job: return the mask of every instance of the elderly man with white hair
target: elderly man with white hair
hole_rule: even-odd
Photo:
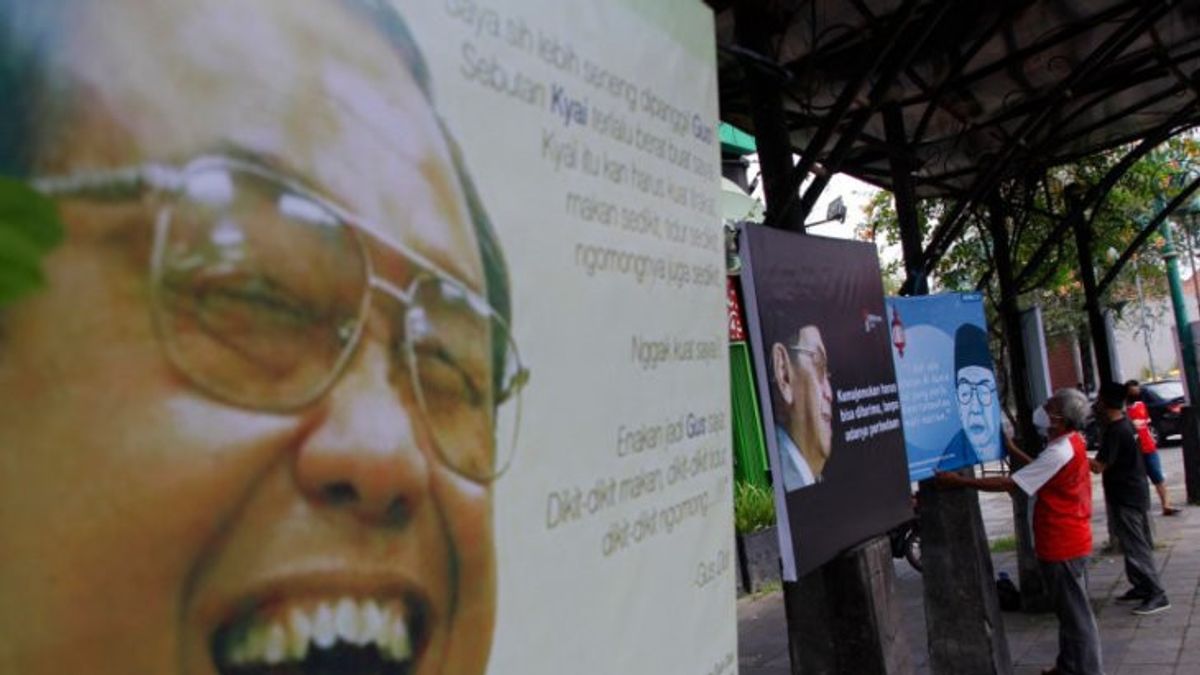
[[[1086,425],[1090,412],[1087,398],[1075,389],[1060,389],[1034,414],[1034,422],[1048,439],[1046,448],[1024,467],[1007,477],[970,478],[949,473],[938,473],[937,480],[943,487],[964,487],[993,492],[1012,492],[1019,489],[1029,495],[1032,502],[1035,553],[1051,589],[1055,612],[1059,622],[1059,653],[1054,667],[1042,675],[1103,675],[1098,629],[1087,593],[1087,559],[1092,549],[1091,515],[1092,497],[1086,443],[1080,432]]]

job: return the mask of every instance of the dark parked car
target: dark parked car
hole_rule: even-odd
[[[1090,453],[1098,452],[1100,448],[1101,433],[1099,424],[1094,415],[1088,418],[1087,424],[1083,431],[1084,436],[1086,443],[1086,451]]]
[[[1156,438],[1160,442],[1168,437],[1182,433],[1182,407],[1186,404],[1183,383],[1179,380],[1173,379],[1154,382],[1141,383],[1141,400],[1145,403],[1151,418],[1151,429]]]

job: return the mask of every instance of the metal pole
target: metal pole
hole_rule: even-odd
[[[1175,249],[1169,220],[1164,219],[1160,227],[1160,233],[1164,240],[1163,256],[1167,264],[1167,273],[1183,362],[1183,369],[1190,403],[1195,404],[1196,398],[1200,393],[1200,378],[1197,373],[1197,366],[1183,287],[1178,268],[1178,254]],[[1164,208],[1163,201],[1160,196],[1156,201],[1158,209]]]
[[[1000,295],[999,313],[1003,324],[1003,333],[1008,345],[1010,388],[1016,408],[1020,442],[1026,453],[1034,457],[1040,450],[1036,428],[1032,422],[1033,403],[1029,382],[1028,356],[1023,338],[1021,316],[1018,300],[1019,292],[1015,277],[1014,261],[1007,223],[1007,205],[994,191],[988,205],[988,227],[993,247]],[[1028,612],[1050,611],[1051,599],[1048,585],[1035,556],[1029,517],[1031,505],[1023,492],[1017,490],[1013,493],[1014,525],[1018,547],[1018,575],[1023,609]]]
[[[792,185],[790,177],[794,167],[792,160],[792,147],[778,79],[771,72],[749,65],[745,70],[745,81],[750,103],[766,208],[766,220],[784,229],[804,232],[803,218],[793,218],[786,221],[779,218],[787,204],[795,195],[799,185]],[[738,43],[759,54],[770,54],[769,27],[775,20],[763,8],[744,5],[736,10],[736,31]]]
[[[851,672],[863,675],[911,675],[913,669],[895,593],[895,573],[886,536],[877,536],[795,581],[784,581],[783,592],[792,674],[797,675],[831,672]],[[778,81],[753,67],[746,68],[747,87],[751,102],[767,209],[767,221],[785,230],[804,232],[801,210],[786,208],[795,197],[799,181],[792,182],[793,173],[805,175],[792,164],[792,147]],[[770,34],[779,18],[770,14],[765,4],[741,3],[735,12],[737,41],[758,54],[771,54]]]
[[[1192,272],[1192,278],[1197,304],[1198,311],[1200,311],[1200,276],[1198,276],[1195,255],[1193,248],[1193,228],[1197,215],[1194,211],[1185,217],[1185,240],[1187,245],[1189,256],[1189,260]]]
[[[1106,326],[1101,308],[1101,299],[1096,278],[1092,253],[1093,236],[1090,219],[1084,218],[1079,205],[1080,195],[1078,190],[1068,190],[1067,198],[1070,206],[1068,217],[1073,219],[1072,225],[1075,235],[1080,275],[1085,295],[1085,305],[1100,383],[1101,385],[1112,380],[1114,371]]]
[[[1140,276],[1140,265],[1135,257],[1134,264],[1135,285],[1138,297],[1141,319],[1141,329],[1145,346],[1147,353],[1151,375],[1151,380],[1158,380],[1157,370],[1155,366],[1151,345],[1150,332],[1151,328],[1147,316],[1148,311],[1145,302],[1141,277]]]
[[[1200,422],[1197,418],[1197,399],[1200,395],[1194,346],[1178,267],[1178,255],[1174,247],[1169,221],[1164,219],[1160,227],[1164,242],[1163,256],[1167,263],[1167,272],[1183,362],[1182,367],[1189,403],[1183,410],[1183,434],[1182,453],[1184,462],[1185,484],[1188,504],[1200,504]],[[1161,206],[1162,198],[1155,200]]]

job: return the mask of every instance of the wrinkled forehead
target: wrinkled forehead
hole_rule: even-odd
[[[993,383],[995,379],[994,373],[989,369],[979,366],[967,366],[958,370],[957,375],[958,381],[973,384],[978,384]]]
[[[148,162],[179,162],[227,148],[268,159],[273,169],[296,178],[361,218],[379,240],[401,242],[476,288],[482,288],[481,263],[463,191],[446,137],[430,104],[398,52],[378,29],[337,1],[241,0],[117,0],[89,4],[96,14],[80,11],[53,60],[68,77],[73,94],[72,114],[42,171],[68,171]]]

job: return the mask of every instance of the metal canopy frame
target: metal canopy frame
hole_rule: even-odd
[[[946,0],[707,0],[717,17],[722,119],[755,134],[754,88],[748,85],[748,71],[777,90],[783,129],[773,134],[801,158],[777,185],[787,202],[768,205],[767,225],[793,227],[804,220],[832,173],[844,172],[913,200],[933,196],[949,199],[954,206],[924,240],[919,264],[909,264],[908,289],[921,282],[911,276],[932,270],[967,225],[966,214],[985,203],[1000,184],[1037,174],[1087,155],[1140,141],[1112,171],[1061,217],[1060,225],[1014,279],[1020,286],[1028,282],[1065,235],[1071,221],[1099,203],[1133,163],[1160,142],[1200,122],[1200,0],[1004,0],[982,4]],[[752,13],[757,25],[751,45],[736,21]],[[801,196],[798,190],[809,175],[815,177]]]

